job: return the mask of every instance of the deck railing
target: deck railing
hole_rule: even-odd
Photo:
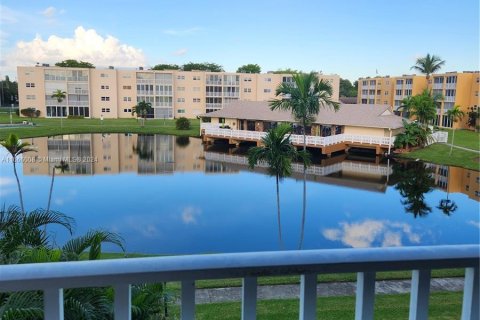
[[[358,173],[376,174],[377,175],[387,176],[393,173],[392,167],[387,165],[376,164],[347,161],[344,161],[334,164],[323,166],[312,165],[307,168],[307,175],[326,176],[336,172],[347,171]],[[210,152],[206,151],[204,154],[206,160],[223,162],[226,163],[238,164],[248,166],[248,160],[247,156],[241,155],[232,155],[221,153]],[[299,173],[303,173],[303,164],[293,163],[292,168],[293,171]],[[257,166],[267,168],[268,164],[262,161],[257,164]]]
[[[306,142],[308,146],[314,146],[321,147],[338,144],[339,143],[351,143],[370,144],[387,146],[393,144],[395,137],[376,136],[364,135],[340,134],[325,137],[315,136],[306,136]],[[267,133],[258,131],[238,130],[227,129],[221,128],[214,124],[207,124],[203,123],[200,130],[204,130],[204,134],[206,135],[224,138],[243,139],[257,141],[261,140]],[[299,145],[303,145],[303,135],[299,135],[291,134],[290,139],[293,144]]]
[[[447,268],[466,268],[462,310],[462,320],[479,320],[479,269],[480,245],[458,245],[449,246],[374,248],[263,252],[177,256],[105,260],[12,265],[0,265],[0,292],[43,290],[45,319],[54,320],[63,319],[63,289],[70,288],[113,286],[115,291],[114,302],[114,315],[116,320],[131,320],[131,285],[141,283],[176,281],[181,281],[181,319],[195,319],[195,280],[206,279],[243,278],[241,319],[256,319],[257,277],[262,276],[289,275],[301,275],[299,319],[316,319],[317,287],[317,274],[357,272],[357,278],[355,319],[373,319],[375,292],[375,273],[380,271],[403,270],[413,270],[410,300],[410,319],[427,319],[431,269]]]

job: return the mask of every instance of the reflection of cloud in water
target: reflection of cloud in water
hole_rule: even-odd
[[[139,233],[144,237],[152,239],[160,237],[160,233],[156,226],[156,222],[151,216],[147,216],[133,215],[134,216],[129,216],[125,218],[125,225],[124,230],[129,230],[127,231],[133,230]],[[113,229],[119,231],[122,227],[113,226]]]
[[[402,234],[408,239],[410,243],[420,243],[420,235],[413,232],[410,225],[402,223],[378,220],[364,220],[366,221],[356,223],[340,222],[340,228],[323,229],[322,232],[323,236],[329,240],[334,241],[340,241],[344,244],[355,248],[364,247],[371,247],[375,241],[380,242],[382,247],[397,246],[402,246]]]
[[[197,223],[197,219],[201,214],[201,210],[202,209],[191,206],[186,206],[188,207],[183,208],[181,216],[182,220],[184,224],[195,224]]]
[[[480,223],[479,221],[469,220],[468,222],[467,220],[467,224],[471,225],[480,229]]]
[[[59,206],[61,206],[65,204],[65,203],[74,199],[75,199],[78,193],[78,190],[74,189],[70,189],[66,194],[67,195],[63,197],[61,196],[64,195],[61,191],[56,192],[60,195],[54,198],[54,203]],[[55,195],[55,188],[54,186],[53,194]]]
[[[10,186],[14,185],[15,181],[13,178],[4,177],[0,177],[0,187]]]
[[[0,177],[0,196],[2,196],[3,197],[16,192],[15,185],[16,184],[15,179],[6,177]]]

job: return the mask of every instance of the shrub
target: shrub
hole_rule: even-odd
[[[190,129],[190,123],[189,119],[188,119],[184,117],[179,117],[181,118],[176,119],[176,129],[181,130],[186,130]]]
[[[20,112],[23,116],[32,118],[34,117],[38,117],[40,113],[40,111],[30,107],[30,108],[21,109]]]

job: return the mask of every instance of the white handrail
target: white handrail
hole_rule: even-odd
[[[193,281],[203,279],[228,278],[245,278],[250,286],[245,292],[242,310],[250,315],[253,320],[251,303],[257,301],[248,296],[248,292],[257,292],[250,287],[256,282],[252,279],[261,276],[302,274],[301,320],[315,317],[316,290],[310,290],[316,279],[315,274],[330,273],[359,272],[359,281],[357,285],[357,314],[368,314],[372,301],[362,288],[371,288],[375,272],[395,270],[420,270],[420,277],[429,276],[429,270],[443,268],[466,268],[465,287],[462,319],[478,319],[479,292],[478,277],[480,250],[480,245],[458,245],[452,246],[408,247],[290,251],[262,252],[177,256],[70,262],[9,265],[0,265],[0,292],[36,290],[44,290],[45,319],[63,319],[62,310],[63,288],[114,286],[116,290],[115,310],[123,310],[115,315],[115,319],[130,319],[129,311],[131,306],[124,306],[130,296],[130,284],[153,282],[182,281],[182,319],[194,319],[194,293]],[[429,292],[423,287],[430,284],[420,278],[412,288],[416,301],[411,301],[411,312],[422,312],[421,301],[428,301],[425,296]],[[357,319],[371,319],[367,316]]]

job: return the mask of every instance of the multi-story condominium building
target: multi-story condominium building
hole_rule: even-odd
[[[288,74],[254,74],[196,71],[159,71],[138,69],[138,70],[97,69],[67,68],[44,66],[34,66],[30,67],[18,67],[19,99],[20,109],[32,107],[41,111],[40,116],[49,117],[83,116],[93,118],[132,118],[132,107],[142,100],[151,103],[153,110],[149,117],[156,118],[176,118],[180,117],[195,118],[197,115],[221,109],[230,102],[239,100],[252,101],[265,101],[275,98],[275,90],[281,82],[292,82],[292,76]],[[319,78],[329,82],[333,86],[333,100],[339,101],[339,76],[318,74]],[[53,92],[59,89],[66,92],[66,98],[59,103],[57,99],[51,97]]]
[[[479,71],[470,72],[467,71],[463,72],[450,72],[431,75],[428,81],[425,76],[415,75],[404,75],[397,77],[374,77],[360,78],[358,81],[358,91],[357,102],[364,104],[386,104],[391,105],[395,111],[402,105],[402,100],[407,97],[419,94],[425,89],[431,90],[433,95],[439,95],[443,98],[439,100],[436,117],[434,120],[434,125],[451,128],[454,125],[451,119],[447,115],[447,111],[458,105],[463,112],[467,113],[471,107],[475,109],[479,107],[480,76]],[[463,117],[462,121],[455,124],[455,127],[466,128],[467,117]]]

